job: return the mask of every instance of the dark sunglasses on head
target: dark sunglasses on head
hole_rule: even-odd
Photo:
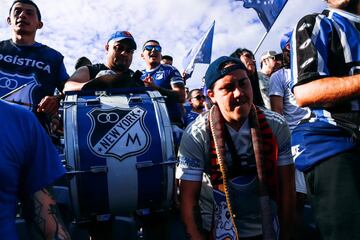
[[[198,95],[194,97],[192,97],[198,100],[205,100],[206,97],[203,95]]]
[[[161,46],[157,45],[145,45],[143,50],[146,50],[150,52],[154,49],[155,51],[160,52],[161,52],[162,49]]]

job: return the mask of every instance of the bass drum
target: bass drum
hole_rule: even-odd
[[[76,220],[80,221],[95,217],[100,217],[105,214],[121,215],[131,213],[135,211],[143,213],[167,209],[171,207],[174,195],[176,158],[175,158],[171,126],[167,112],[164,99],[157,91],[135,90],[128,94],[125,89],[113,90],[98,92],[73,92],[67,93],[64,103],[65,153],[68,171],[70,178],[70,190],[72,203]]]

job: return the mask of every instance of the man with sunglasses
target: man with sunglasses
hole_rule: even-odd
[[[143,74],[141,78],[144,82],[145,86],[151,87],[153,89],[158,91],[167,98],[165,99],[168,112],[172,123],[175,124],[181,128],[183,127],[183,121],[182,116],[183,114],[181,104],[185,102],[185,93],[184,82],[178,70],[174,67],[170,65],[161,64],[161,53],[162,49],[158,41],[154,40],[147,40],[143,46],[143,51],[141,56],[144,60],[146,64],[146,68],[143,70]]]
[[[121,74],[122,78],[130,78],[135,73],[129,68],[132,62],[133,54],[137,47],[135,41],[133,37],[129,32],[125,31],[117,31],[111,35],[106,44],[105,48],[107,55],[105,64],[99,64],[101,63],[81,67],[76,70],[65,85],[64,91],[76,91],[81,90],[83,86],[93,79],[96,78],[99,72],[105,72],[113,74]]]
[[[282,53],[278,54],[274,51],[267,51],[262,54],[261,58],[260,67],[261,68],[259,72],[258,71],[259,80],[259,84],[262,97],[263,100],[266,108],[270,109],[270,101],[268,93],[270,79],[271,75],[275,72],[281,67],[282,63]]]
[[[154,40],[149,40],[144,43],[141,56],[144,60],[146,65],[141,78],[146,86],[158,91],[165,97],[165,101],[172,126],[175,149],[176,150],[181,138],[183,123],[183,109],[181,105],[185,100],[185,93],[184,82],[178,70],[173,66],[165,64],[161,64],[162,53],[162,49],[158,41]],[[172,239],[175,238],[170,236],[174,234],[171,226],[175,222],[180,220],[176,213],[170,212],[166,212],[162,213],[155,213],[145,219],[143,219],[145,231],[148,230],[149,239]],[[182,231],[175,231],[178,239],[183,239],[179,236],[185,233]]]
[[[188,95],[188,100],[191,107],[191,110],[186,113],[184,117],[184,125],[186,126],[190,124],[197,116],[205,110],[204,101],[205,103],[206,98],[203,93],[200,89],[194,89],[190,91]]]

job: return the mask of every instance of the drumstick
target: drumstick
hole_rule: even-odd
[[[28,85],[28,83],[24,84],[17,88],[4,95],[0,97],[0,99],[5,100],[5,98],[6,98],[19,91]]]
[[[5,100],[7,99],[3,100],[9,102],[24,106],[33,107],[33,104],[23,102],[14,100]]]

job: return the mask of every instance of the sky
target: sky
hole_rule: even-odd
[[[134,37],[138,47],[134,54],[131,69],[136,70],[144,69],[145,65],[141,55],[141,47],[146,40],[155,39],[159,41],[163,49],[163,54],[170,55],[174,57],[174,66],[183,71],[181,63],[185,55],[215,20],[215,28],[212,53],[212,60],[224,55],[230,55],[237,47],[243,47],[254,50],[266,32],[254,9],[244,9],[242,1],[226,0],[124,0],[118,1],[102,0],[98,1],[92,0],[33,0],[40,8],[44,25],[37,33],[36,40],[57,50],[64,55],[64,60],[67,70],[70,75],[74,72],[74,64],[79,57],[86,56],[94,63],[102,63],[106,60],[104,46],[112,33],[119,30],[128,30]],[[283,33],[290,31],[301,17],[307,14],[320,11],[327,6],[322,0],[289,0],[256,54],[256,59],[260,59],[261,53],[267,50],[273,50],[280,52],[279,42]],[[11,31],[6,21],[12,0],[0,0],[0,40],[11,38]],[[201,79],[205,72],[208,65],[204,64],[197,64],[192,78],[187,81],[187,85],[190,89],[201,86]]]

